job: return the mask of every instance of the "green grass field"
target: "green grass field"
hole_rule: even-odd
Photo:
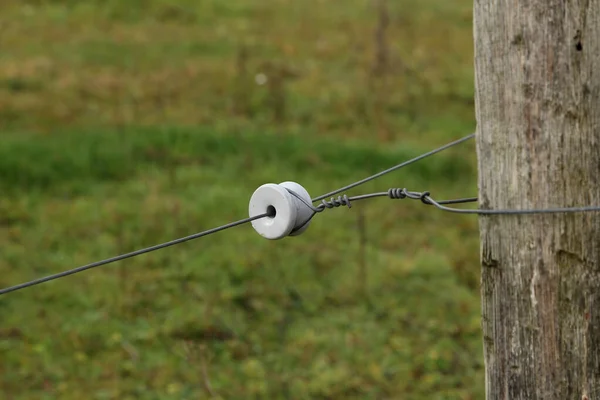
[[[387,9],[368,0],[127,0],[3,0],[0,7],[0,288],[186,235],[246,217],[250,194],[263,183],[293,180],[303,184],[315,197],[470,133],[474,129],[471,1],[419,0],[388,1]],[[480,399],[484,389],[479,307],[479,275],[477,217],[446,214],[415,201],[376,199],[320,213],[304,235],[279,241],[263,240],[249,225],[0,297],[0,399]],[[470,196],[477,194],[475,143],[467,143],[348,192],[358,194],[398,187],[431,192],[435,199]]]

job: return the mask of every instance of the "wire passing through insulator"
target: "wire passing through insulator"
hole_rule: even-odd
[[[464,214],[495,215],[517,215],[528,214],[594,212],[600,211],[600,206],[515,210],[456,209],[444,205],[477,202],[479,198],[475,197],[436,201],[431,196],[429,191],[415,192],[402,188],[392,188],[385,192],[371,193],[349,197],[345,194],[325,200],[324,199],[360,185],[464,142],[476,136],[472,134],[392,167],[376,174],[312,199],[306,189],[294,182],[284,182],[280,184],[265,184],[258,188],[251,198],[249,207],[250,217],[244,219],[158,245],[117,256],[6,288],[0,290],[0,295],[25,288],[97,267],[150,252],[222,231],[249,222],[263,236],[269,239],[277,239],[301,234],[307,229],[313,217],[324,210],[344,206],[351,208],[351,202],[380,197],[386,197],[392,199],[410,199],[419,200],[426,205],[431,205],[443,211]],[[320,200],[318,206],[312,204]]]

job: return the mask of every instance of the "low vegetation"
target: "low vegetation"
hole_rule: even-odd
[[[106,0],[6,0],[0,6],[0,270],[0,288],[244,218],[252,191],[264,182],[298,181],[315,197],[470,133],[474,127],[472,59],[471,2],[434,0],[371,1],[213,0]],[[479,306],[478,234],[476,217],[446,214],[415,201],[375,199],[320,213],[304,235],[271,243],[246,226],[0,297],[0,397],[8,399],[284,399],[478,399],[484,395]],[[464,144],[351,191],[358,194],[398,187],[429,191],[437,198],[473,196],[477,190],[474,143]]]

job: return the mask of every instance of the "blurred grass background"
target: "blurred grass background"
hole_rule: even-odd
[[[315,197],[467,134],[474,129],[471,0],[126,0],[2,0],[0,12],[0,288],[246,217],[250,193],[265,182],[298,181]],[[478,234],[476,217],[448,215],[416,202],[377,199],[319,214],[303,236],[268,242],[247,226],[0,297],[0,399],[479,399],[484,390],[479,308]],[[405,187],[443,198],[477,195],[474,143],[467,143],[356,189],[351,194]]]

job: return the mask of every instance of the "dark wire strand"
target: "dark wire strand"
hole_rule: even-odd
[[[493,210],[477,209],[461,209],[444,206],[442,202],[437,202],[428,195],[423,197],[424,202],[428,202],[443,211],[462,214],[494,215],[516,215],[539,214],[575,213],[588,212],[600,212],[600,206],[570,207],[561,208],[533,209],[525,209],[521,210],[515,209]]]
[[[299,229],[305,225],[318,213],[327,208],[331,208],[343,206],[351,207],[351,201],[360,200],[377,197],[388,196],[385,192],[351,197],[344,195],[328,200],[324,200],[325,198],[355,187],[411,164],[468,140],[474,137],[476,134],[471,134],[441,147],[373,175],[364,179],[318,197],[312,200],[313,202],[321,200],[321,204],[316,207],[310,204],[297,194],[288,189],[291,193],[313,211],[312,215],[309,217]],[[92,268],[101,266],[161,249],[205,236],[239,225],[268,216],[270,215],[267,213],[253,217],[248,218],[202,232],[168,242],[96,262],[59,273],[51,275],[0,290],[0,295],[8,293],[81,272]]]
[[[426,205],[432,205],[443,211],[462,214],[497,215],[517,215],[540,214],[594,212],[600,212],[600,206],[573,207],[540,209],[540,208],[519,210],[513,209],[495,210],[473,209],[461,209],[444,206],[450,204],[460,204],[477,202],[479,198],[473,197],[461,198],[437,201],[431,197],[429,192],[416,192],[398,188],[393,188],[385,192],[379,192],[353,196],[349,197],[345,195],[329,200],[321,200],[321,204],[315,206],[306,201],[299,195],[293,191],[288,189],[289,192],[313,211],[311,218],[317,213],[324,211],[325,209],[343,206],[351,207],[351,202],[380,197],[387,197],[393,199],[407,199],[420,200]]]
[[[356,182],[322,195],[312,199],[313,203],[315,202],[353,188],[363,184],[404,167],[447,149],[462,143],[475,137],[475,133],[473,133],[464,137],[421,155],[385,170]]]
[[[477,197],[441,201],[437,201],[430,196],[430,192],[416,192],[395,188],[389,189],[387,193],[390,198],[395,199],[402,199],[407,198],[416,200],[420,200],[427,205],[432,205],[443,211],[462,214],[495,215],[517,215],[540,214],[565,213],[596,212],[600,212],[600,206],[565,207],[522,209],[521,210],[515,209],[485,210],[487,209],[462,209],[447,207],[443,204],[453,204],[473,202],[477,201]]]
[[[268,212],[254,217],[247,218],[214,228],[164,243],[135,251],[96,262],[51,275],[30,281],[6,288],[0,290],[0,295],[8,293],[36,285],[87,270],[92,268],[101,266],[154,251],[178,244],[212,234],[265,217],[271,216]]]
[[[354,201],[367,199],[379,197],[386,197],[394,199],[397,199],[397,197],[392,197],[389,190],[386,192],[379,192],[349,197],[349,201]],[[477,197],[469,197],[467,198],[461,198],[444,200],[438,201],[438,204],[458,204],[475,202],[479,201]],[[416,198],[421,199],[420,193],[416,192],[409,192],[420,197],[414,197],[405,196],[411,198]],[[398,189],[389,189],[392,190],[400,190]]]
[[[471,209],[461,209],[444,206],[448,204],[459,204],[479,201],[477,197],[473,197],[436,201],[430,196],[430,192],[413,192],[405,189],[395,188],[390,189],[386,192],[380,192],[354,196],[341,195],[336,198],[332,197],[329,201],[324,199],[355,187],[370,181],[466,141],[475,137],[475,133],[462,138],[371,176],[336,190],[312,199],[312,202],[321,201],[319,205],[315,206],[290,189],[286,190],[312,210],[312,214],[297,230],[306,225],[316,214],[328,209],[343,206],[351,207],[351,202],[379,197],[387,197],[393,199],[416,199],[427,205],[432,205],[443,211],[462,214],[499,215],[539,214],[556,213],[595,212],[600,211],[600,206],[515,210],[493,210]],[[267,212],[263,214],[233,222],[222,226],[164,243],[107,259],[34,280],[0,290],[0,295],[15,291],[87,270],[96,267],[101,266],[161,249],[215,233],[265,217],[273,217],[271,213]]]
[[[475,197],[468,197],[470,198],[466,198],[452,199],[448,200],[438,201],[438,204],[460,204],[473,202],[477,202],[479,198]]]
[[[344,206],[351,208],[351,203],[357,201],[381,197],[385,197],[395,199],[404,199],[402,198],[418,199],[422,199],[422,193],[418,192],[410,192],[405,189],[390,189],[385,192],[378,192],[360,195],[352,196],[349,197],[345,195],[327,200],[322,199],[320,204],[316,206],[312,205],[291,189],[286,190],[313,211],[313,213],[309,219],[310,220],[315,214],[323,211],[328,208]],[[469,197],[467,198],[461,198],[437,201],[436,204],[459,204],[479,201],[477,197]],[[308,221],[303,224],[304,226]]]

